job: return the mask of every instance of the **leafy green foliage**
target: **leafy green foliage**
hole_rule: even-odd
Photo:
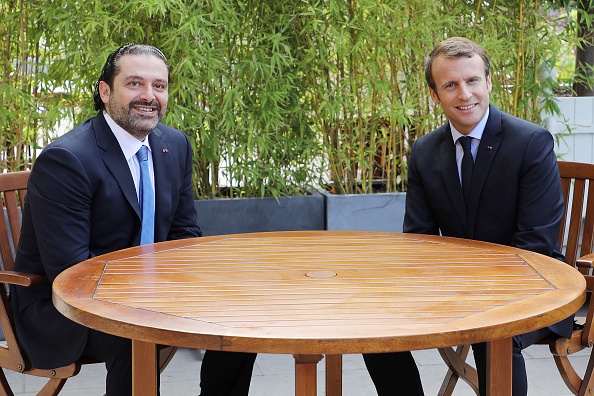
[[[405,190],[406,159],[413,140],[445,122],[440,109],[432,104],[424,79],[422,61],[437,42],[452,35],[465,36],[484,45],[493,63],[493,103],[510,113],[538,122],[543,108],[552,113],[559,112],[551,93],[556,80],[539,78],[538,67],[549,64],[564,43],[576,44],[571,35],[552,26],[549,13],[555,2],[529,0],[467,1],[449,0],[205,0],[201,1],[163,0],[88,2],[60,0],[0,0],[0,35],[6,38],[0,57],[3,72],[0,82],[0,159],[3,169],[15,170],[30,167],[38,149],[74,125],[95,114],[92,104],[92,90],[107,55],[122,44],[134,42],[156,45],[168,56],[173,78],[166,123],[189,134],[195,153],[195,191],[198,198],[295,195],[328,181],[336,193],[370,193],[375,179],[381,179],[387,191]]]

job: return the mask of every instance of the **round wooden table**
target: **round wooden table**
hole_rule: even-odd
[[[296,395],[316,395],[316,366],[324,353],[335,365],[343,354],[416,350],[487,341],[491,365],[488,373],[490,395],[511,395],[511,336],[551,325],[576,312],[585,302],[585,281],[577,271],[560,261],[524,250],[469,240],[413,234],[336,231],[297,231],[216,236],[166,242],[118,251],[88,260],[70,268],[58,276],[53,285],[53,301],[58,310],[71,319],[86,326],[133,340],[133,386],[135,395],[156,395],[156,344],[212,350],[291,354],[296,358]],[[328,395],[340,394],[340,384],[334,383]]]

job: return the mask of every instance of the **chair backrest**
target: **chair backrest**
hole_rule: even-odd
[[[592,252],[594,240],[594,164],[563,161],[558,161],[562,187],[565,198],[565,211],[558,239],[559,245],[563,250],[568,264],[575,266],[576,259]]]
[[[0,213],[0,257],[2,261],[3,270],[12,271],[14,266],[14,259],[20,235],[21,225],[21,209],[24,205],[24,200],[30,171],[19,171],[21,172],[4,173],[0,174],[0,194],[3,205],[3,209]]]
[[[0,212],[0,256],[2,263],[2,271],[12,271],[14,267],[14,261],[21,230],[21,209],[24,205],[24,201],[30,172],[25,171],[0,174],[0,193],[2,205]],[[4,347],[0,348],[0,366],[19,371],[25,370],[28,364],[18,348],[8,296],[8,285],[3,283],[0,289],[0,299],[3,303],[0,307],[0,323],[6,343]]]

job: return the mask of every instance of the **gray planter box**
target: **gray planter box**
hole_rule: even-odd
[[[351,230],[374,231],[402,232],[402,229],[404,217],[406,193],[386,193],[368,194],[336,195],[323,191],[319,191],[325,197],[326,215],[326,230]]]
[[[324,197],[316,191],[308,195],[276,198],[247,198],[196,200],[195,205],[198,216],[198,224],[202,230],[204,236],[256,232],[306,230],[324,230]]]

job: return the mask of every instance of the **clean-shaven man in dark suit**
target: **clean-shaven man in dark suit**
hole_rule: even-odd
[[[425,75],[434,104],[441,106],[449,122],[417,140],[413,145],[408,164],[408,178],[404,232],[450,236],[491,242],[521,248],[564,260],[556,242],[564,210],[564,201],[554,148],[553,136],[546,129],[501,111],[489,103],[489,94],[492,88],[489,59],[481,46],[467,39],[456,37],[445,40],[437,45],[425,60]],[[374,382],[387,391],[379,395],[423,395],[416,367],[409,353],[366,355],[365,359]],[[571,335],[573,321],[571,317],[550,327],[514,337],[513,342],[513,396],[525,396],[528,388],[524,361],[521,350],[543,338],[552,332],[567,337]],[[458,139],[466,136],[471,137],[471,150],[474,161],[466,200],[463,193],[462,176],[463,149]],[[486,344],[480,343],[472,346],[479,376],[480,394],[486,395]],[[413,373],[409,378],[415,378],[418,387],[416,393],[399,393],[393,374],[403,368]]]
[[[131,344],[129,340],[92,330],[67,319],[54,308],[51,298],[51,285],[56,276],[64,270],[88,258],[140,244],[142,218],[139,204],[140,166],[136,154],[143,145],[148,148],[149,173],[154,194],[154,226],[143,232],[153,242],[201,236],[192,191],[192,151],[188,136],[161,123],[167,107],[170,73],[166,58],[161,51],[152,46],[128,44],[110,54],[96,85],[95,99],[96,116],[87,120],[46,147],[37,159],[30,176],[24,210],[21,236],[16,255],[15,270],[35,273],[45,276],[42,285],[27,288],[14,286],[11,293],[11,302],[20,345],[33,364],[41,368],[57,367],[69,364],[84,356],[105,362],[107,370],[106,388],[108,396],[131,395]],[[213,367],[208,378],[202,378],[202,395],[247,395],[255,355],[206,351],[202,369]],[[218,371],[219,366],[225,366],[225,371]]]

